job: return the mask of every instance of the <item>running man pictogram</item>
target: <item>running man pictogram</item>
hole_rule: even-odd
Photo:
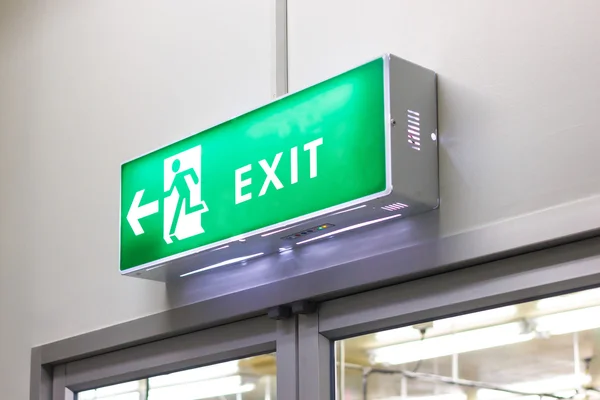
[[[200,171],[201,148],[198,146],[187,151],[178,154],[165,160],[165,194],[164,207],[165,211],[164,228],[164,239],[169,244],[176,240],[181,240],[205,232],[201,225],[201,214],[209,210],[205,202],[200,199],[201,182]]]

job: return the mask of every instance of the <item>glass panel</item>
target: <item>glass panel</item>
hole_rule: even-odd
[[[202,399],[213,400],[276,400],[276,363],[274,354],[269,354],[207,366],[110,386],[78,393],[77,400],[198,400]]]
[[[600,288],[576,293],[444,319],[422,324],[384,331],[336,342],[336,396],[338,400],[525,400],[600,399]]]

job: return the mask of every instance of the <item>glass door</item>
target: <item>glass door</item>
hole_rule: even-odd
[[[54,368],[53,387],[53,400],[224,400],[258,400],[297,399],[296,336],[295,319],[288,321],[275,321],[263,316],[127,348],[59,365]]]
[[[583,241],[554,248],[327,301],[320,305],[318,316],[301,318],[299,323],[300,349],[300,382],[309,389],[300,390],[300,400],[600,400],[600,295],[597,259],[584,255],[597,253]]]
[[[265,354],[181,371],[84,391],[77,393],[77,400],[197,400],[201,399],[214,400],[277,400],[276,379],[276,359],[275,354]]]
[[[517,400],[600,399],[600,289],[593,289],[484,311],[430,321],[335,341],[336,389],[337,400]]]

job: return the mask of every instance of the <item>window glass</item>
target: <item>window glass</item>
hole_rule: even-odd
[[[173,373],[81,392],[77,394],[77,400],[198,400],[202,399],[213,400],[276,400],[276,364],[274,354],[270,354],[222,363]]]
[[[336,397],[341,400],[520,400],[600,399],[600,288],[517,305],[508,306],[352,338],[336,342]]]

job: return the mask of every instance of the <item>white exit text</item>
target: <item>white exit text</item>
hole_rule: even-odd
[[[259,165],[265,173],[265,177],[258,196],[264,196],[271,185],[277,190],[281,190],[284,186],[277,175],[276,170],[284,152],[281,152],[276,154],[270,165],[266,159],[258,161]],[[235,170],[235,202],[238,204],[252,199],[252,193],[247,189],[245,194],[243,189],[252,184],[252,177],[245,178],[242,176],[252,170],[252,164],[249,164]],[[303,146],[304,151],[309,153],[309,175],[311,179],[317,177],[318,171],[318,163],[317,148],[323,144],[323,137],[307,143]],[[290,148],[290,183],[294,184],[298,182],[298,146]]]

